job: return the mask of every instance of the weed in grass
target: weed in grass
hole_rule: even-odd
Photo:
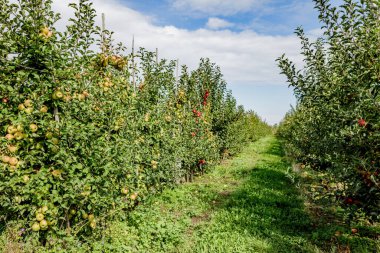
[[[282,252],[290,253],[307,252],[379,252],[378,229],[364,225],[358,228],[360,232],[354,236],[345,224],[336,222],[332,219],[317,219],[310,205],[305,205],[305,197],[297,185],[304,182],[300,176],[289,171],[289,165],[283,157],[284,153],[279,142],[273,137],[268,137],[251,144],[237,157],[216,167],[203,176],[196,178],[193,182],[184,184],[174,189],[166,189],[160,194],[150,197],[147,201],[125,216],[123,221],[115,221],[104,231],[102,240],[89,240],[80,243],[75,239],[68,244],[66,252],[136,252],[209,253]],[[314,176],[310,174],[306,182],[311,183]]]

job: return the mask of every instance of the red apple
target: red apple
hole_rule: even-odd
[[[366,122],[363,118],[360,118],[358,121],[359,126],[361,127],[365,127],[367,123]]]

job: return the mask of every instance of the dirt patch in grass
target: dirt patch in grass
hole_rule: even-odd
[[[230,197],[233,192],[231,191],[222,191],[218,193],[218,198],[212,201],[211,204],[213,208],[221,206],[222,203],[229,197]]]
[[[6,239],[5,244],[3,249],[2,250],[0,244],[0,252],[3,250],[2,252],[7,253],[19,253],[23,252],[22,245],[22,244],[18,242],[19,238],[19,236],[17,231],[15,228],[7,227],[6,232]]]
[[[211,220],[210,219],[210,217],[209,213],[204,213],[198,216],[195,216],[191,218],[191,224],[194,226],[199,224],[205,221]]]
[[[210,214],[207,212],[206,212],[202,214],[197,216],[191,217],[191,224],[186,231],[186,233],[187,237],[191,238],[192,234],[193,235],[195,227],[200,224],[204,222],[210,221],[211,219]],[[191,242],[189,241],[187,242],[191,244]]]
[[[231,191],[221,191],[223,192],[219,192],[219,195],[223,197],[227,197],[231,195]]]
[[[223,159],[225,160],[221,160],[220,165],[230,165],[231,163],[231,159]]]

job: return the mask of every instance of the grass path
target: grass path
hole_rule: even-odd
[[[248,252],[320,252],[309,240],[312,231],[311,220],[305,212],[303,202],[298,191],[287,176],[287,170],[289,166],[283,159],[283,155],[280,145],[274,137],[270,136],[250,145],[237,157],[213,169],[210,173],[198,178],[193,182],[182,185],[175,189],[167,190],[162,194],[152,198],[132,212],[126,221],[112,224],[107,236],[108,240],[106,244],[98,245],[100,250],[115,252],[220,252],[226,253],[231,252],[241,253]]]
[[[370,226],[363,224],[345,224],[329,215],[324,216],[322,212],[313,213],[313,221],[306,212],[304,201],[300,193],[301,189],[307,192],[307,185],[314,182],[303,182],[299,176],[295,179],[303,187],[297,188],[293,181],[292,174],[288,173],[289,165],[285,160],[280,144],[272,135],[247,146],[239,156],[216,167],[203,176],[196,178],[194,182],[181,185],[173,189],[167,189],[161,194],[151,197],[128,214],[123,213],[94,236],[82,237],[80,241],[75,237],[67,237],[65,242],[53,249],[42,248],[31,245],[14,244],[12,240],[10,245],[15,249],[2,251],[9,238],[4,233],[0,235],[0,252],[27,253],[31,252],[62,253],[160,253],[254,253],[258,252],[279,253],[323,252],[334,253],[373,253],[380,252],[380,227]],[[359,229],[359,234],[352,234],[352,225]],[[321,210],[331,210],[328,206],[323,209],[315,205]],[[21,245],[23,249],[17,250]]]

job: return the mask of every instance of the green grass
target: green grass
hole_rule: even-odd
[[[380,247],[377,239],[350,235],[350,228],[339,223],[321,219],[317,220],[306,209],[304,195],[300,192],[303,187],[296,187],[297,176],[289,172],[290,166],[285,160],[281,145],[274,137],[270,136],[248,146],[238,157],[212,169],[209,173],[197,178],[194,182],[181,185],[174,189],[167,189],[161,194],[152,197],[128,214],[123,221],[114,221],[102,233],[102,240],[88,238],[86,243],[80,243],[75,238],[67,243],[66,250],[58,251],[57,248],[51,252],[176,252],[182,253],[203,252],[243,253],[248,252],[349,252],[345,245],[349,245],[353,252],[376,252]],[[343,232],[339,239],[335,235],[338,230]],[[43,252],[40,248],[34,252]]]

